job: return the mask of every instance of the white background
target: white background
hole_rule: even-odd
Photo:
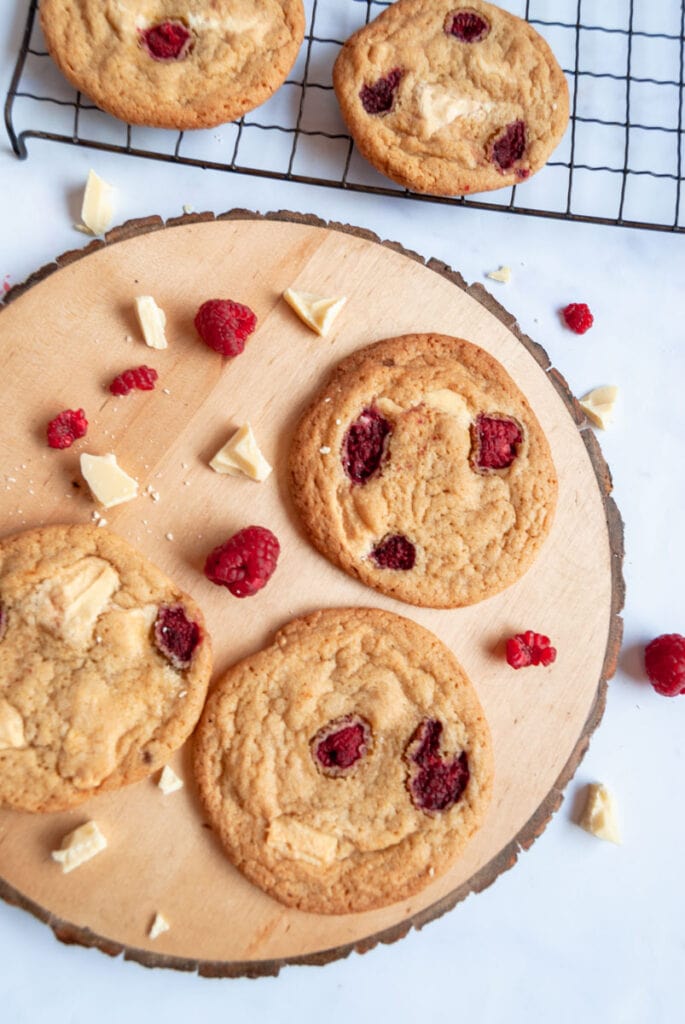
[[[685,237],[465,210],[262,180],[30,141],[28,161],[20,163],[0,139],[0,278],[16,284],[61,252],[86,243],[72,228],[83,183],[91,165],[117,188],[117,221],[152,214],[178,216],[184,204],[218,212],[237,206],[262,211],[285,208],[367,227],[422,254],[443,259],[472,282],[503,263],[512,267],[511,284],[487,284],[533,338],[543,345],[576,394],[602,384],[617,383],[621,393],[614,427],[599,437],[614,477],[616,499],[627,527],[625,638],[618,674],[610,683],[606,713],[560,809],[533,847],[493,886],[401,942],[319,968],[290,966],[276,979],[207,980],[169,971],[151,971],[95,951],[61,946],[47,927],[17,909],[0,904],[0,1020],[13,1024],[46,1020],[59,1024],[203,1020],[300,1022],[314,1019],[333,1024],[355,1020],[517,1022],[681,1022],[685,1003],[685,821],[682,783],[685,765],[685,697],[668,700],[652,692],[641,667],[644,643],[661,632],[685,632],[685,459],[685,348],[682,281],[685,271]],[[582,786],[595,780],[606,782],[618,800],[624,845],[601,843],[572,824]],[[24,4],[0,0],[5,39],[0,45],[0,91],[5,95],[22,25]],[[580,338],[562,327],[557,311],[569,301],[588,301],[597,319],[594,329]]]

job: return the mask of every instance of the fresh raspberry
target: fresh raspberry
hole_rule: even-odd
[[[1,642],[6,632],[7,626],[7,616],[4,607],[0,604],[0,640]]]
[[[47,442],[50,447],[58,449],[65,449],[71,446],[76,440],[85,436],[88,428],[88,422],[83,409],[76,410],[65,410],[58,414],[47,426]]]
[[[587,304],[583,303],[571,303],[562,310],[562,314],[567,325],[571,330],[578,334],[583,334],[593,326],[594,318]]]
[[[645,649],[645,666],[649,680],[657,693],[666,696],[674,696],[685,693],[685,636],[678,634],[665,634],[657,637],[648,644]]]
[[[370,743],[371,733],[369,723],[359,716],[348,715],[330,722],[320,730],[312,740],[310,746],[313,757],[318,767],[325,775],[338,777],[348,774],[350,769],[367,753]]]
[[[233,595],[240,598],[253,595],[265,586],[276,568],[280,547],[278,540],[270,530],[259,526],[249,526],[239,531],[211,552],[207,558],[204,570],[206,576],[213,583],[227,587]]]
[[[487,20],[474,10],[465,9],[448,14],[444,27],[445,32],[466,43],[473,43],[482,41],[490,33],[490,25]]]
[[[389,112],[393,106],[397,89],[405,72],[400,68],[396,67],[389,71],[387,75],[378,79],[373,85],[364,84],[359,94],[364,110],[371,115],[383,114]]]
[[[410,570],[414,567],[416,554],[414,544],[401,534],[388,535],[373,548],[370,556],[379,568],[399,570]]]
[[[512,464],[518,453],[517,448],[523,438],[521,427],[515,420],[505,417],[480,414],[471,428],[472,442],[472,453],[471,458],[474,468],[482,470],[495,470],[508,468]]]
[[[256,329],[257,317],[249,307],[228,299],[212,299],[202,304],[195,317],[195,326],[202,340],[211,348],[227,357],[233,357],[243,352],[246,338]]]
[[[170,662],[177,669],[185,669],[189,667],[194,652],[203,637],[199,625],[188,617],[182,604],[160,606],[154,626],[154,636],[156,645],[159,650]]]
[[[142,366],[124,371],[113,379],[109,386],[110,393],[119,396],[128,395],[132,390],[137,389],[145,391],[153,390],[155,386],[155,382],[158,378],[158,372],[153,368],[142,365]]]
[[[191,34],[189,30],[181,21],[165,21],[139,32],[141,42],[151,58],[158,61],[171,61],[182,60],[189,54],[191,47]]]
[[[412,801],[416,807],[427,812],[443,811],[451,807],[459,800],[467,785],[470,777],[466,751],[450,759],[440,755],[440,738],[443,728],[442,723],[432,719],[424,719],[418,726],[407,745],[404,756],[410,768],[408,787]]]
[[[548,666],[556,660],[557,652],[555,648],[551,646],[549,637],[528,630],[507,640],[506,645],[506,659],[511,668],[518,669],[524,667],[541,665]]]
[[[526,127],[522,119],[508,124],[494,140],[491,153],[492,159],[502,173],[511,170],[515,163],[523,157],[526,147]]]
[[[343,467],[353,483],[364,484],[379,469],[386,447],[386,440],[391,432],[391,425],[374,407],[367,407],[349,427],[343,440],[342,449],[342,459]]]

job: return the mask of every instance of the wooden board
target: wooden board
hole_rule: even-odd
[[[224,857],[200,811],[185,748],[172,762],[187,783],[182,791],[164,798],[151,779],[68,812],[41,816],[0,811],[0,894],[39,915],[65,941],[85,943],[147,963],[220,975],[275,973],[284,962],[322,962],[405,934],[493,881],[545,827],[603,712],[606,679],[614,672],[621,633],[623,528],[609,493],[610,478],[593,434],[543,350],[519,333],[512,318],[479,286],[470,287],[443,265],[420,258],[365,232],[287,213],[261,218],[242,210],[221,217],[191,216],[164,225],[158,218],[129,223],[82,250],[68,253],[11,292],[0,319],[5,386],[0,397],[0,534],[51,522],[89,522],[94,506],[78,474],[78,451],[54,452],[44,445],[45,422],[62,408],[84,407],[92,424],[82,450],[112,452],[141,485],[138,499],[106,513],[109,526],[139,547],[199,600],[216,646],[216,673],[269,641],[275,629],[292,617],[322,606],[369,605],[408,615],[432,630],[452,648],[477,687],[493,732],[496,764],[495,796],[485,825],[453,868],[415,898],[378,911],[335,918],[287,910],[244,880]],[[528,396],[549,438],[561,485],[553,530],[534,566],[514,587],[475,607],[452,611],[421,610],[383,597],[335,569],[307,543],[293,512],[287,488],[286,459],[292,429],[301,411],[330,367],[349,352],[383,337],[424,330],[464,336],[498,357]],[[249,521],[268,525],[280,538],[283,553],[275,577],[259,595],[242,602],[208,583],[200,573],[207,551]],[[261,325],[241,357],[227,363],[196,340],[191,318],[202,300],[229,295],[255,308]],[[274,472],[266,483],[216,476],[206,464],[232,428],[249,418]],[[280,297],[286,287],[350,297],[330,336],[322,340],[304,327]],[[110,842],[107,851],[66,877],[48,855],[65,833],[89,818],[96,818]],[[553,669],[513,672],[503,660],[503,638],[528,627],[549,634],[560,653]],[[152,294],[167,313],[169,348],[157,354],[142,344],[131,304],[137,294]],[[121,370],[146,361],[161,373],[157,391],[115,400],[104,387]],[[171,930],[152,943],[146,932],[158,909],[171,921]],[[157,502],[144,493],[148,485],[161,496]]]

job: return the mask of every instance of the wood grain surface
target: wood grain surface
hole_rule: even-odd
[[[288,213],[262,217],[238,209],[220,217],[193,214],[165,224],[157,218],[127,223],[84,249],[67,253],[9,293],[0,317],[0,341],[6,385],[0,395],[1,422],[13,425],[0,436],[0,535],[48,523],[89,521],[95,507],[78,473],[79,452],[115,452],[122,467],[140,482],[140,497],[105,513],[109,527],[132,542],[195,597],[204,610],[215,646],[215,676],[238,659],[264,646],[283,622],[321,606],[374,606],[405,614],[432,630],[454,651],[478,690],[494,735],[496,791],[485,825],[450,871],[410,901],[365,914],[328,917],[287,910],[244,880],[227,861],[204,820],[194,788],[187,747],[171,763],[184,779],[185,789],[164,798],[152,779],[96,799],[75,811],[41,816],[0,810],[0,895],[40,916],[62,941],[92,945],[148,964],[223,976],[273,974],[286,962],[320,963],[403,936],[491,883],[538,836],[554,813],[602,715],[607,679],[614,673],[621,636],[623,538],[620,517],[611,498],[611,477],[582,412],[542,348],[520,334],[513,318],[479,285],[468,288],[458,274],[361,230]],[[533,568],[509,590],[474,607],[452,611],[418,609],[379,595],[333,567],[308,544],[292,509],[287,487],[287,452],[295,422],[329,369],[350,351],[384,337],[424,330],[461,336],[485,348],[501,361],[532,404],[550,442],[560,482],[558,511],[550,536]],[[242,602],[206,581],[200,572],[207,552],[240,527],[255,522],[272,528],[283,545],[278,571],[263,592]],[[240,358],[226,362],[198,341],[191,323],[196,309],[207,298],[229,296],[252,306],[260,324]],[[215,475],[206,464],[231,431],[248,418],[274,472],[265,483]],[[64,833],[93,817],[109,839],[108,850],[66,877],[48,856]],[[320,339],[303,325],[280,297],[288,286],[349,299],[328,337]],[[503,659],[503,639],[527,627],[550,635],[560,654],[552,668],[513,672]],[[45,424],[58,410],[84,407],[91,424],[87,438],[63,453],[45,447]],[[166,313],[169,348],[159,353],[145,348],[135,319],[132,299],[151,293]],[[145,362],[160,374],[157,390],[114,399],[105,388],[116,372]],[[157,910],[168,918],[172,929],[153,942],[146,933]]]

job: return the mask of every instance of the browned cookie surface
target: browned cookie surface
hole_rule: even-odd
[[[467,340],[427,334],[388,339],[361,349],[342,361],[314,400],[296,429],[290,452],[291,495],[309,534],[319,550],[349,573],[386,594],[414,604],[435,607],[456,607],[476,603],[514,583],[530,567],[550,528],[556,503],[557,482],[548,442],[529,404],[498,361]]]
[[[130,123],[181,129],[208,127],[233,120],[267,100],[285,79],[296,58],[304,34],[304,12],[301,0],[185,0],[180,4],[172,0],[40,0],[41,22],[49,51],[65,76],[104,110]]]
[[[163,765],[192,731],[203,706],[212,665],[211,645],[199,608],[163,574],[125,541],[103,529],[87,526],[51,526],[0,540],[0,804],[35,812],[68,808],[101,791],[114,789],[147,776]]]
[[[542,168],[562,136],[568,123],[569,106],[567,81],[546,41],[528,23],[482,0],[462,5],[449,0],[398,0],[346,42],[334,66],[334,84],[342,114],[361,153],[382,173],[414,191],[438,194],[459,194],[479,192],[516,184]]]
[[[287,905],[318,913],[345,913],[371,909],[409,897],[447,868],[482,822],[492,791],[493,764],[489,730],[473,687],[450,651],[433,634],[406,619],[378,609],[328,609],[291,622],[277,633],[273,645],[235,665],[212,691],[195,737],[195,771],[204,807],[231,860],[250,880]]]

